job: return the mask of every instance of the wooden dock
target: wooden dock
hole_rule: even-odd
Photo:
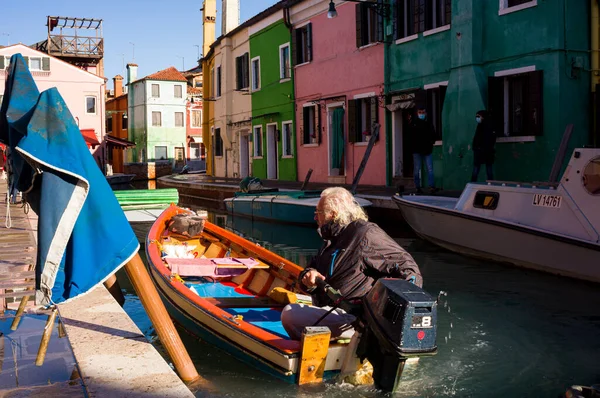
[[[29,296],[28,307],[35,305],[34,299],[35,279],[36,246],[37,217],[24,203],[8,204],[6,199],[7,195],[7,181],[0,179],[0,248],[0,295],[0,309],[3,313],[5,309],[17,309],[22,297]]]

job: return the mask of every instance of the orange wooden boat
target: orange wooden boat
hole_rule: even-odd
[[[165,246],[175,241],[165,225],[174,215],[192,212],[171,204],[158,218],[150,229],[146,244],[147,256],[151,275],[173,319],[204,340],[223,349],[242,361],[291,382],[297,382],[301,358],[301,342],[290,339],[281,323],[281,310],[285,305],[272,299],[268,295],[274,288],[281,287],[297,293],[296,282],[302,268],[258,245],[240,237],[207,221],[200,237],[185,242],[197,255],[197,259],[204,257],[198,264],[213,260],[217,263],[228,258],[241,260],[252,259],[254,266],[214,265],[217,276],[182,276],[173,272],[174,266],[162,258]],[[332,376],[340,370],[348,344],[333,342],[329,345],[325,366],[325,377]],[[237,266],[238,275],[233,272]]]

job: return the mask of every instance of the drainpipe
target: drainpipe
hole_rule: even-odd
[[[592,113],[593,133],[593,142],[594,146],[598,146],[598,135],[597,130],[598,126],[597,113],[598,106],[597,101],[598,101],[596,87],[599,81],[600,58],[600,13],[598,0],[591,0],[591,68],[592,72],[591,79],[591,87],[593,108]]]
[[[292,86],[291,91],[291,95],[289,99],[292,104],[293,114],[292,121],[295,131],[297,131],[296,117],[295,90],[295,81],[294,68],[291,68],[291,75],[292,79],[291,82]],[[285,2],[283,8],[283,18],[284,24],[290,32],[290,42],[292,41],[293,27],[290,16],[290,2]],[[296,174],[296,181],[299,181],[298,169],[298,165],[297,144],[294,147],[294,160],[296,164],[295,170]],[[297,136],[295,135],[294,143],[298,142],[297,141]]]

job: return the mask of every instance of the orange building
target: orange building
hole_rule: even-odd
[[[107,163],[112,166],[112,173],[124,173],[124,150],[130,147],[134,147],[135,143],[128,141],[128,119],[127,117],[128,103],[127,93],[123,93],[123,77],[118,75],[113,78],[114,88],[114,95],[106,100],[106,127]]]

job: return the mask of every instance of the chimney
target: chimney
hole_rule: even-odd
[[[138,65],[136,64],[131,63],[127,64],[127,83],[128,85],[137,80],[137,73]]]
[[[123,82],[123,77],[119,75],[118,75],[113,78],[114,93],[114,97],[118,97],[122,95],[123,93],[123,85],[122,80]]]
[[[216,29],[216,0],[204,0],[202,9],[203,15],[203,58],[210,50],[210,45],[214,43],[215,39]]]
[[[239,0],[222,0],[222,34],[224,35],[228,33],[234,29],[239,25],[240,5]]]

